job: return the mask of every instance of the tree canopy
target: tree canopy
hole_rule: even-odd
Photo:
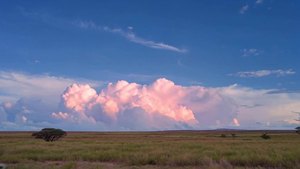
[[[32,133],[32,137],[33,136],[37,139],[42,139],[46,141],[52,141],[50,142],[54,141],[58,140],[58,139],[67,135],[67,133],[61,129],[49,128],[45,128],[41,130],[42,131]]]

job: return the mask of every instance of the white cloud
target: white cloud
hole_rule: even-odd
[[[248,4],[243,6],[239,9],[239,13],[241,14],[245,14],[249,9],[250,7]],[[265,0],[256,0],[254,4],[252,5],[251,6],[261,5],[264,1]]]
[[[65,78],[46,75],[31,75],[19,72],[5,72],[1,71],[0,74],[0,92],[5,96],[9,98],[14,99],[14,101],[22,97],[41,97],[50,98],[47,96],[59,96],[62,91],[63,91],[65,87],[75,82],[76,81],[71,79]],[[2,98],[2,102],[4,99],[6,98]]]
[[[263,52],[259,50],[254,48],[249,48],[251,49],[243,49],[241,50],[242,54],[243,57],[256,56],[260,55],[260,54]]]
[[[51,115],[51,117],[58,119],[66,119],[70,118],[68,113],[60,112],[56,112],[58,113],[53,112]]]
[[[235,127],[239,124],[236,115],[235,107],[226,96],[222,96],[214,89],[209,89],[199,86],[187,87],[176,85],[172,81],[162,78],[149,85],[142,85],[135,83],[129,83],[126,81],[119,81],[115,84],[110,83],[107,87],[101,90],[98,94],[96,90],[87,85],[80,85],[74,84],[68,88],[62,96],[62,100],[68,114],[63,116],[70,116],[69,121],[75,121],[82,122],[82,119],[89,119],[95,123],[100,122],[117,129],[137,130],[141,129],[148,130],[173,129],[207,128],[219,126],[225,126],[232,125],[233,121]]]
[[[252,71],[248,71],[238,72],[234,74],[230,74],[228,75],[235,76],[245,78],[258,78],[268,76],[274,75],[278,77],[292,75],[296,73],[296,72],[291,69],[285,70],[279,69],[277,70],[264,70]]]
[[[249,9],[249,5],[245,5],[241,7],[239,11],[241,13],[239,14],[243,14]]]
[[[193,86],[186,86],[178,85],[171,81],[163,78],[158,79],[147,85],[132,83],[122,80],[115,83],[111,83],[97,91],[99,85],[92,86],[84,83],[69,85],[78,80],[45,75],[33,75],[20,73],[2,72],[0,79],[1,84],[0,93],[7,92],[8,97],[16,98],[12,100],[0,100],[0,130],[31,130],[46,127],[60,127],[69,130],[153,130],[176,129],[203,129],[228,127],[245,128],[269,129],[284,128],[294,129],[300,122],[296,121],[299,115],[291,111],[300,111],[300,93],[278,92],[275,90],[259,90],[236,85],[214,88],[205,87],[197,85]],[[44,83],[53,84],[48,85]]]
[[[100,26],[96,24],[92,21],[78,21],[72,22],[59,18],[54,17],[48,14],[39,13],[35,12],[29,12],[25,10],[25,9],[21,7],[19,9],[22,14],[23,15],[32,19],[37,19],[43,22],[52,26],[59,27],[66,27],[66,25],[70,24],[75,25],[81,28],[86,29],[93,29],[117,34],[121,36],[134,43],[142,45],[150,48],[166,50],[181,53],[185,53],[188,51],[185,49],[181,48],[168,44],[161,42],[157,42],[150,40],[145,39],[136,35],[133,31],[133,27],[128,25],[127,30],[125,30],[117,28],[111,28],[107,26]],[[38,62],[40,61],[36,60],[32,63],[40,63]]]
[[[129,26],[127,31],[119,28],[111,28],[107,26],[99,26],[94,23],[95,22],[89,21],[80,21],[78,22],[74,22],[74,24],[82,28],[87,29],[94,29],[111,33],[117,34],[121,36],[134,43],[142,45],[148,47],[156,49],[160,49],[165,50],[176,52],[183,53],[187,52],[187,50],[176,47],[162,42],[157,42],[145,39],[137,36],[133,31],[133,27]]]
[[[120,81],[115,84],[110,84],[98,93],[92,87],[81,85],[73,85],[66,90],[63,96],[63,103],[66,107],[67,116],[72,116],[68,121],[76,121],[79,123],[88,119],[96,124],[99,122],[107,128],[112,128],[116,130],[144,130],[175,129],[187,129],[191,128],[196,129],[227,127],[254,128],[291,128],[300,123],[295,120],[294,114],[290,111],[300,109],[300,93],[276,93],[275,90],[260,90],[234,85],[226,87],[216,88],[207,88],[199,86],[186,87],[174,84],[173,82],[166,79],[159,79],[150,85],[141,85],[124,81]]]
[[[97,86],[94,81],[92,81],[81,79],[74,79],[54,76],[46,75],[35,75],[19,72],[8,72],[0,71],[0,94],[1,92],[0,101],[0,129],[14,129],[18,130],[31,129],[35,128],[40,125],[43,126],[48,125],[54,121],[50,119],[51,112],[56,111],[59,106],[60,98],[61,93],[66,89],[66,87],[76,82],[90,83],[93,86],[97,87],[98,84],[101,85],[101,82],[97,82]]]
[[[297,114],[291,112],[294,110],[300,110],[300,93],[279,93],[273,92],[274,90],[267,90],[263,89],[259,90],[254,89],[245,87],[241,87],[237,85],[233,85],[235,86],[229,87],[220,88],[221,92],[228,97],[233,98],[234,102],[238,104],[238,118],[241,124],[241,126],[245,126],[247,128],[271,128],[276,129],[281,128],[293,129],[295,125],[300,125],[300,122],[295,121],[294,119],[297,118]],[[257,125],[255,125],[255,121]],[[252,106],[257,105],[259,106]]]
[[[0,101],[15,101],[22,97],[36,97],[48,99],[52,101],[57,99],[67,86],[76,82],[89,83],[95,86],[96,82],[92,81],[81,79],[74,79],[55,76],[47,75],[48,74],[40,75],[36,75],[28,74],[20,72],[10,72],[0,71],[0,92],[2,96],[0,97]],[[100,84],[99,82],[96,83]]]

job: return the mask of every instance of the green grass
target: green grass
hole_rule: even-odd
[[[46,142],[42,140],[32,138],[30,132],[4,132],[0,133],[0,163],[8,164],[8,168],[39,168],[48,169],[57,168],[66,169],[85,168],[89,169],[96,168],[212,168],[220,169],[227,168],[283,168],[292,169],[300,168],[300,135],[290,132],[270,132],[271,139],[265,140],[260,137],[263,132],[246,132],[248,131],[235,132],[237,137],[231,137],[232,132],[202,131],[172,131],[170,132],[82,132],[75,133],[70,132],[67,137],[55,142]],[[220,137],[224,133],[227,137]]]

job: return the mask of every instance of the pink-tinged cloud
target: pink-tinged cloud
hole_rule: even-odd
[[[67,101],[65,103],[64,101],[66,108],[73,109],[78,112],[83,113],[85,112],[86,106],[88,106],[91,101],[97,97],[97,94],[95,90],[93,89],[88,85],[80,85],[74,84],[69,87],[68,87],[66,92],[62,95],[63,100]]]
[[[88,80],[80,81],[58,77],[50,77],[47,75],[32,75],[16,73],[10,73],[0,72],[0,91],[6,95],[0,97],[0,130],[36,130],[46,127],[54,127],[63,128],[69,130],[95,130],[99,131],[108,130],[137,130],[200,129],[230,128],[235,127],[247,129],[293,129],[300,124],[298,120],[298,114],[292,112],[300,111],[300,93],[271,89],[255,89],[243,86],[235,85],[220,87],[184,86],[177,85],[166,79],[159,79],[150,84],[146,85],[121,81],[104,86],[102,82],[97,82]],[[103,90],[96,90],[93,86],[100,88]],[[74,82],[79,83],[70,86]],[[92,85],[81,85],[88,83]]]
[[[236,126],[240,126],[240,124],[237,118],[233,118],[233,124]]]
[[[129,127],[131,129],[140,129],[140,127],[144,129],[154,128],[158,129],[162,127],[165,128],[172,128],[179,125],[188,125],[189,127],[196,128],[200,126],[205,127],[208,125],[213,126],[233,124],[239,125],[236,116],[236,111],[230,100],[220,94],[217,89],[212,89],[199,86],[184,87],[164,78],[160,78],[150,85],[142,85],[135,83],[131,83],[122,80],[114,84],[110,83],[98,93],[91,87],[87,85],[74,84],[67,88],[62,97],[62,101],[67,113],[53,113],[52,117],[62,119],[73,118],[72,121],[83,118],[92,120],[94,122],[100,122],[108,125],[112,125],[119,128]]]
[[[65,119],[65,120],[71,117],[70,116],[68,113],[61,112],[55,113],[54,111],[51,115],[51,117],[58,119]]]

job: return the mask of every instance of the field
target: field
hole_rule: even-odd
[[[0,132],[0,163],[5,164],[8,169],[53,169],[57,168],[66,169],[71,169],[80,168],[87,169],[110,168],[139,169],[137,168],[147,169],[151,168],[158,169],[162,168],[166,169],[171,168],[191,168],[210,169],[245,168],[249,169],[258,168],[275,168],[300,169],[300,136],[294,132],[290,131],[268,131],[272,139],[265,140],[260,137],[263,131],[166,131],[164,132],[68,132],[68,135],[64,138],[55,142],[46,142],[42,140],[32,138],[30,132]],[[232,137],[231,133],[235,133],[236,137]],[[227,137],[220,137],[223,133]]]

